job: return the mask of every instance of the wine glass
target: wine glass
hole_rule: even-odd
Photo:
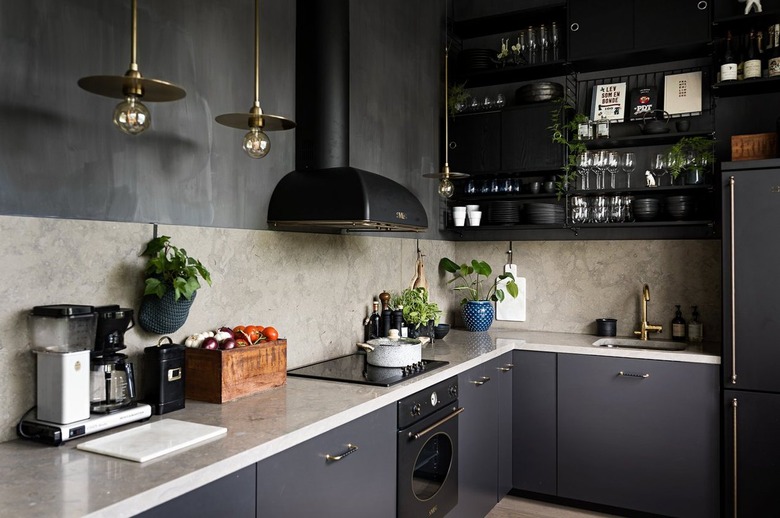
[[[619,153],[615,151],[609,151],[607,154],[607,169],[610,175],[610,189],[616,189],[616,174],[620,166],[620,160]]]
[[[578,154],[576,164],[578,175],[580,179],[580,183],[579,188],[582,190],[589,190],[589,171],[592,166],[592,154],[586,151]]]
[[[653,172],[657,180],[657,185],[660,187],[663,181],[663,177],[667,172],[667,159],[666,154],[662,153],[655,154],[655,159],[652,166]]]
[[[607,166],[607,154],[604,150],[593,152],[593,166],[594,172],[596,176],[596,189],[604,189],[604,184],[603,175],[606,170]]]
[[[631,189],[631,175],[635,169],[636,165],[636,160],[635,153],[631,152],[627,152],[622,155],[621,166],[622,170],[626,173],[626,187]]]

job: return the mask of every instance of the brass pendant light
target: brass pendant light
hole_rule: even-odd
[[[468,177],[469,174],[450,171],[448,160],[449,141],[448,128],[449,111],[448,104],[448,63],[449,49],[445,45],[445,66],[444,83],[445,103],[444,107],[445,123],[445,133],[444,137],[445,147],[445,157],[444,164],[440,173],[423,174],[424,177],[429,178],[439,179],[438,194],[444,198],[449,198],[453,196],[454,192],[454,186],[451,179],[464,178]]]
[[[185,97],[186,93],[183,89],[171,83],[161,80],[144,78],[140,73],[136,59],[137,33],[137,0],[131,0],[131,47],[130,66],[124,76],[91,76],[78,79],[78,85],[91,93],[124,100],[115,107],[113,119],[116,126],[125,133],[132,135],[139,134],[151,126],[151,117],[149,111],[140,101],[157,102],[175,101]]]
[[[288,130],[295,127],[295,121],[276,115],[264,114],[260,106],[259,97],[259,63],[260,59],[259,8],[259,0],[255,0],[255,41],[254,56],[255,60],[254,91],[254,104],[248,113],[232,113],[217,116],[215,120],[220,124],[237,129],[250,129],[243,140],[243,148],[248,155],[253,158],[262,158],[267,155],[270,150],[270,141],[264,131]]]

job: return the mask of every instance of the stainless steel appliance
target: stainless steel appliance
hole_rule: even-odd
[[[397,473],[397,515],[403,517],[411,516],[426,517],[444,516],[458,503],[458,415],[465,410],[458,407],[458,386],[457,377],[453,377],[403,399],[398,402]]]
[[[356,353],[324,361],[287,371],[288,376],[293,376],[309,378],[381,386],[390,386],[447,365],[447,361],[423,359],[415,364],[397,368],[371,366],[367,361],[365,352]]]
[[[777,302],[780,285],[777,269],[780,262],[780,242],[776,222],[780,214],[780,159],[722,163],[723,237],[723,387],[725,489],[725,516],[765,516],[780,507],[780,440],[780,377],[777,372],[780,361],[780,314]]]

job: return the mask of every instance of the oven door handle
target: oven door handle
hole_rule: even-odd
[[[455,408],[452,413],[443,418],[421,431],[416,433],[409,432],[409,437],[414,440],[419,439],[433,430],[443,424],[454,418],[465,410],[464,406],[459,408]]]

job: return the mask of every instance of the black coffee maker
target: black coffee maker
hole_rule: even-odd
[[[97,326],[95,346],[90,359],[90,407],[92,413],[109,413],[135,405],[136,390],[133,364],[127,361],[127,356],[119,352],[125,348],[124,333],[135,325],[132,309],[121,308],[117,305],[95,307],[97,315]]]

